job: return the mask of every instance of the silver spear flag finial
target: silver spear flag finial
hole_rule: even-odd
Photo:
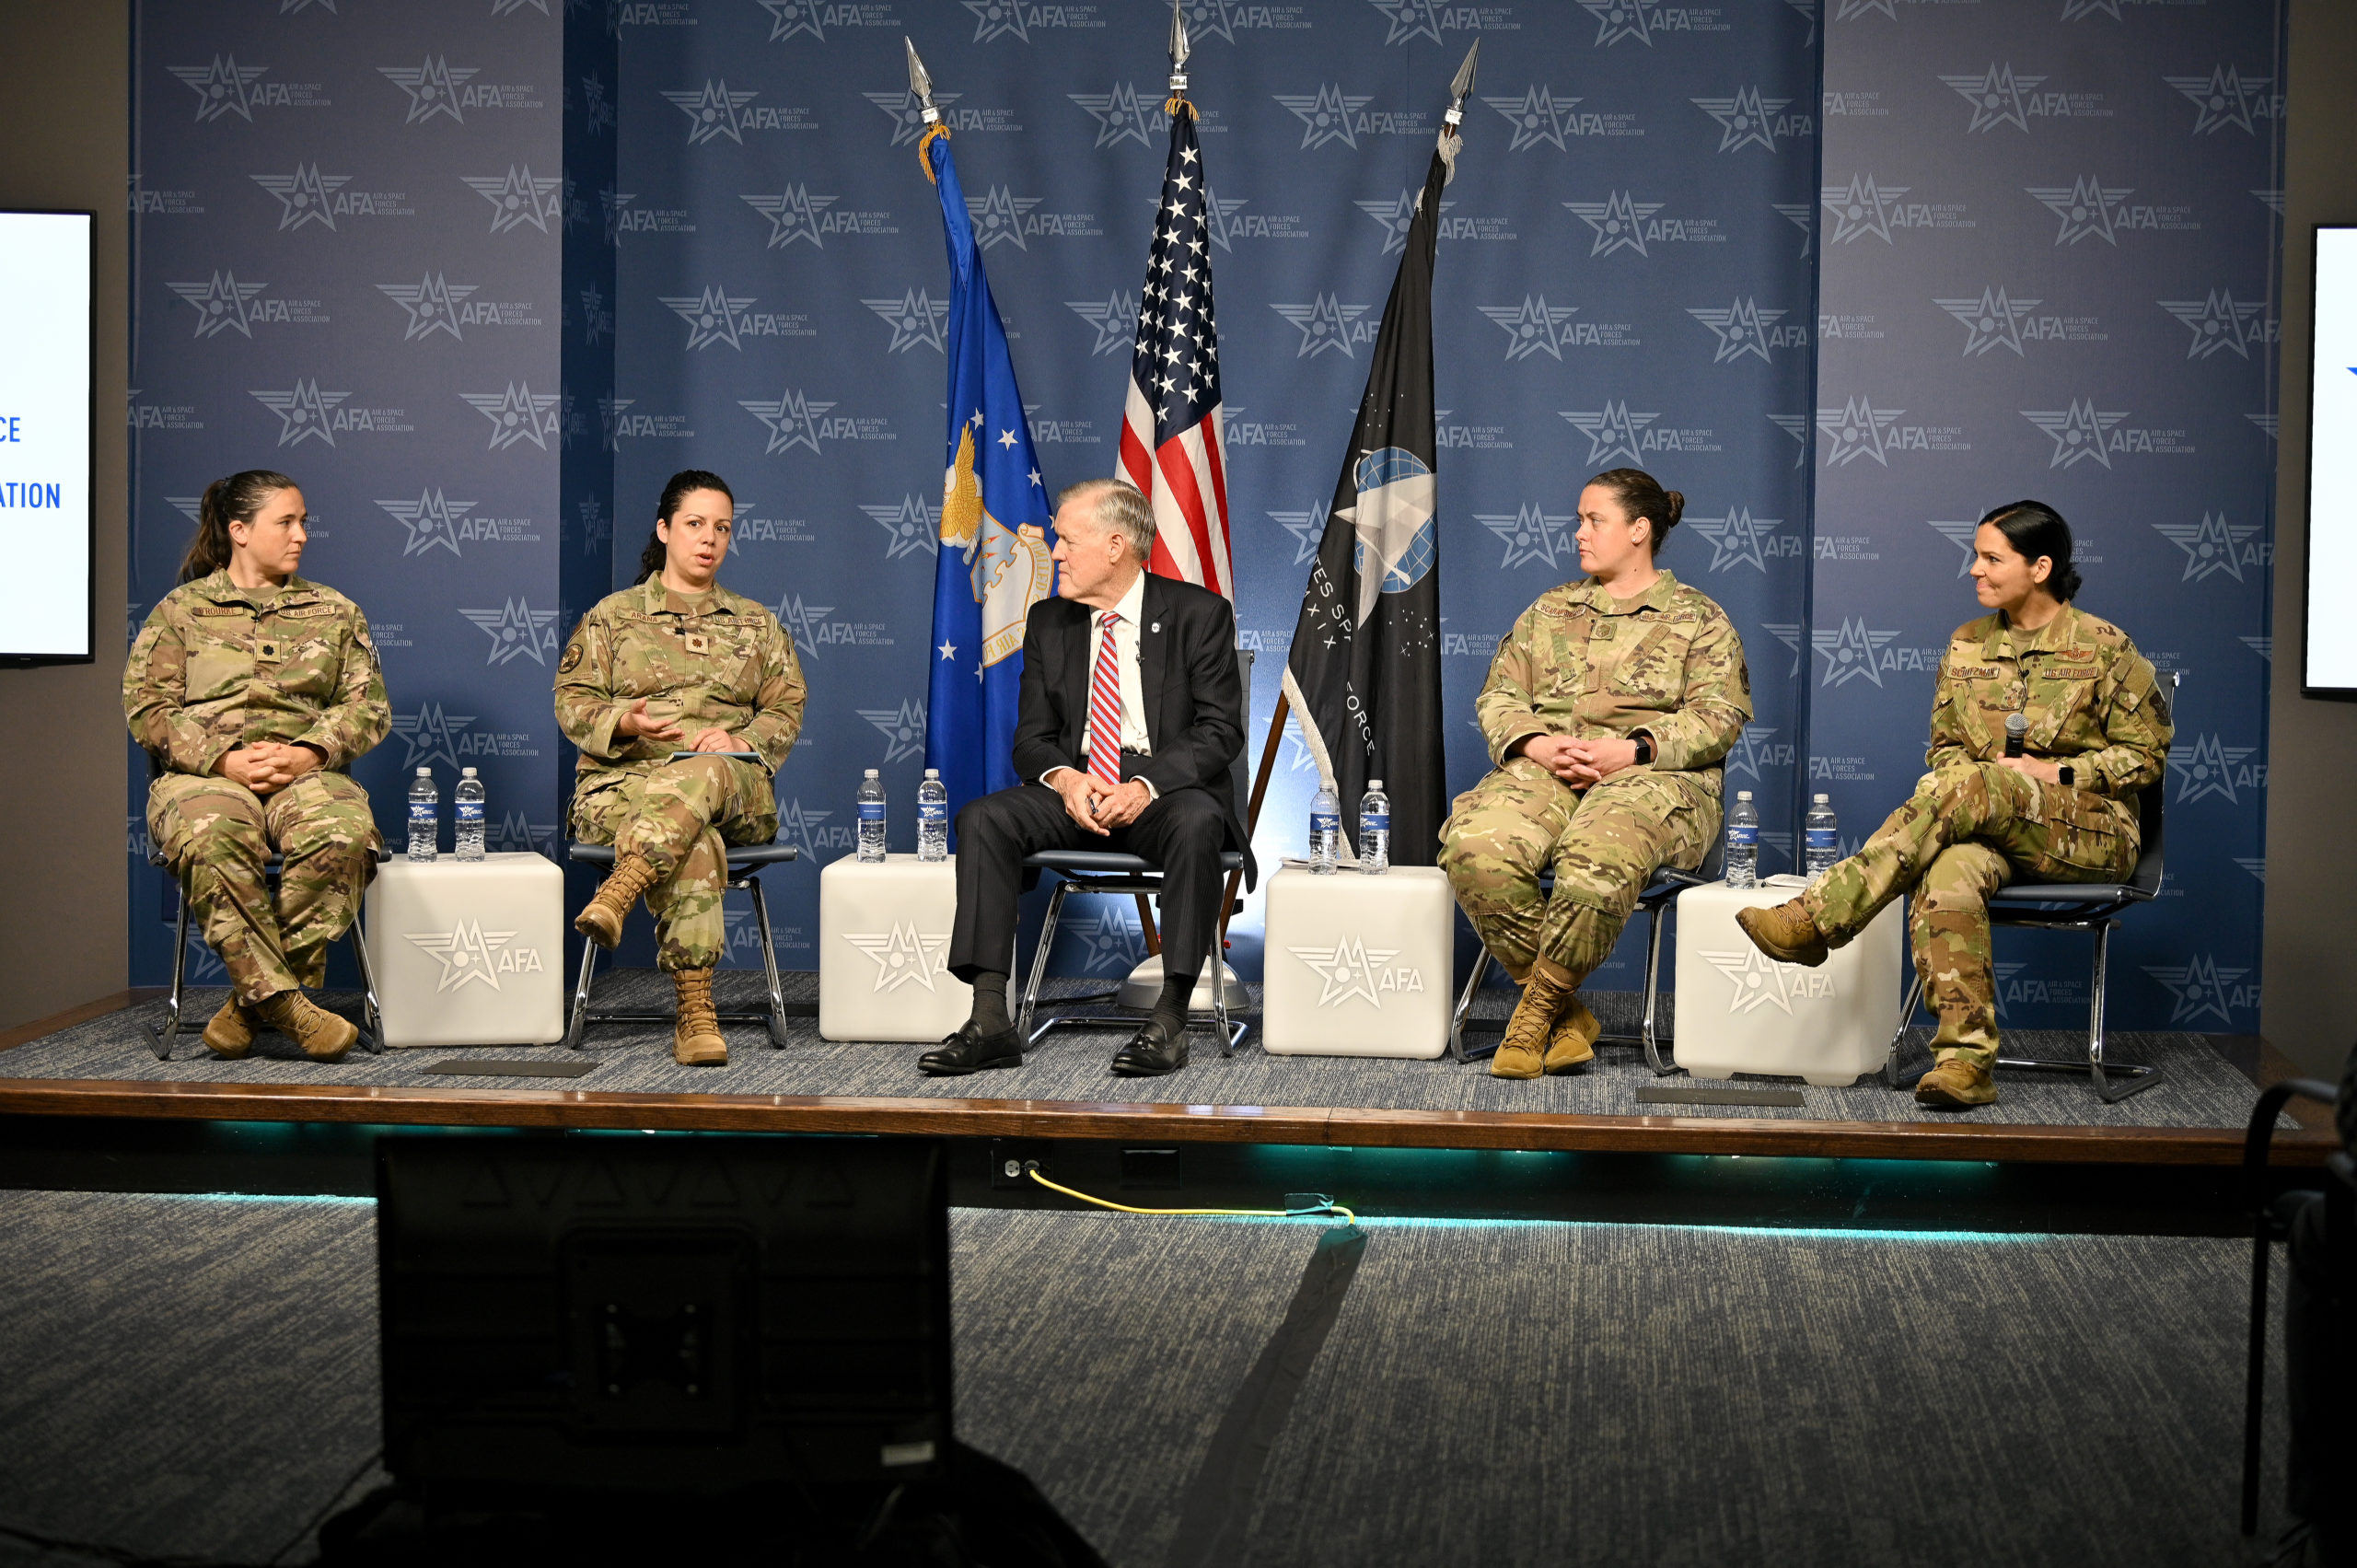
[[[929,125],[939,124],[941,117],[932,99],[932,79],[910,40],[904,35],[910,89],[920,104],[923,122]]]
[[[1465,103],[1473,92],[1481,40],[1477,37],[1449,87],[1453,103],[1444,116],[1445,124],[1453,129],[1462,122]]]
[[[1169,91],[1175,97],[1183,94],[1188,85],[1188,76],[1183,67],[1191,52],[1183,17],[1183,0],[1173,0],[1171,28],[1168,45],[1171,66]]]

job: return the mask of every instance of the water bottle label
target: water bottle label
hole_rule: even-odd
[[[409,819],[412,827],[431,828],[435,825],[436,815],[435,804],[421,802],[411,804]]]
[[[946,806],[933,804],[920,804],[918,810],[918,820],[923,824],[938,824],[946,822]]]
[[[858,820],[864,824],[869,822],[883,823],[886,817],[886,807],[883,802],[860,802],[857,808]]]
[[[459,802],[456,807],[456,822],[460,828],[482,827],[484,819],[484,807],[482,803],[470,802]]]
[[[1759,830],[1755,826],[1734,825],[1727,828],[1727,844],[1733,848],[1753,848],[1758,844]]]
[[[1805,846],[1807,851],[1833,853],[1838,850],[1837,830],[1815,828],[1805,830]]]
[[[1339,814],[1313,813],[1310,818],[1310,830],[1313,835],[1329,834],[1339,834],[1340,825]]]
[[[1389,816],[1387,812],[1363,812],[1361,816],[1361,826],[1364,832],[1388,832]]]

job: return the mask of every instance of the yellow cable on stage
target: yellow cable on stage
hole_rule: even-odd
[[[1353,1210],[1327,1199],[1319,1208],[1273,1210],[1222,1208],[1151,1208],[1128,1205],[1091,1196],[1047,1179],[1034,1167],[1026,1172],[1035,1182],[1064,1195],[1104,1209],[1133,1214],[1181,1216],[1263,1217],[1304,1217],[1327,1211],[1342,1215],[1354,1227],[1358,1221]]]

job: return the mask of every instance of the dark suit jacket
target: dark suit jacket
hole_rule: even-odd
[[[1244,746],[1246,703],[1238,679],[1234,609],[1220,594],[1151,573],[1146,576],[1139,636],[1141,691],[1152,755],[1129,772],[1150,781],[1160,796],[1191,787],[1208,791],[1217,799],[1227,826],[1227,848],[1249,854],[1248,837],[1236,812],[1230,769]],[[1058,597],[1036,603],[1028,615],[1018,718],[1011,758],[1019,777],[1033,781],[1055,767],[1086,768],[1080,747],[1087,725],[1092,616],[1089,606]]]

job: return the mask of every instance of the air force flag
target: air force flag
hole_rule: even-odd
[[[948,324],[947,461],[939,523],[925,760],[946,784],[952,815],[969,799],[1016,784],[1010,746],[1017,715],[1026,620],[1031,606],[1053,592],[1051,511],[1036,458],[1001,319],[992,296],[946,135],[936,135],[924,147],[940,199],[953,280]]]

